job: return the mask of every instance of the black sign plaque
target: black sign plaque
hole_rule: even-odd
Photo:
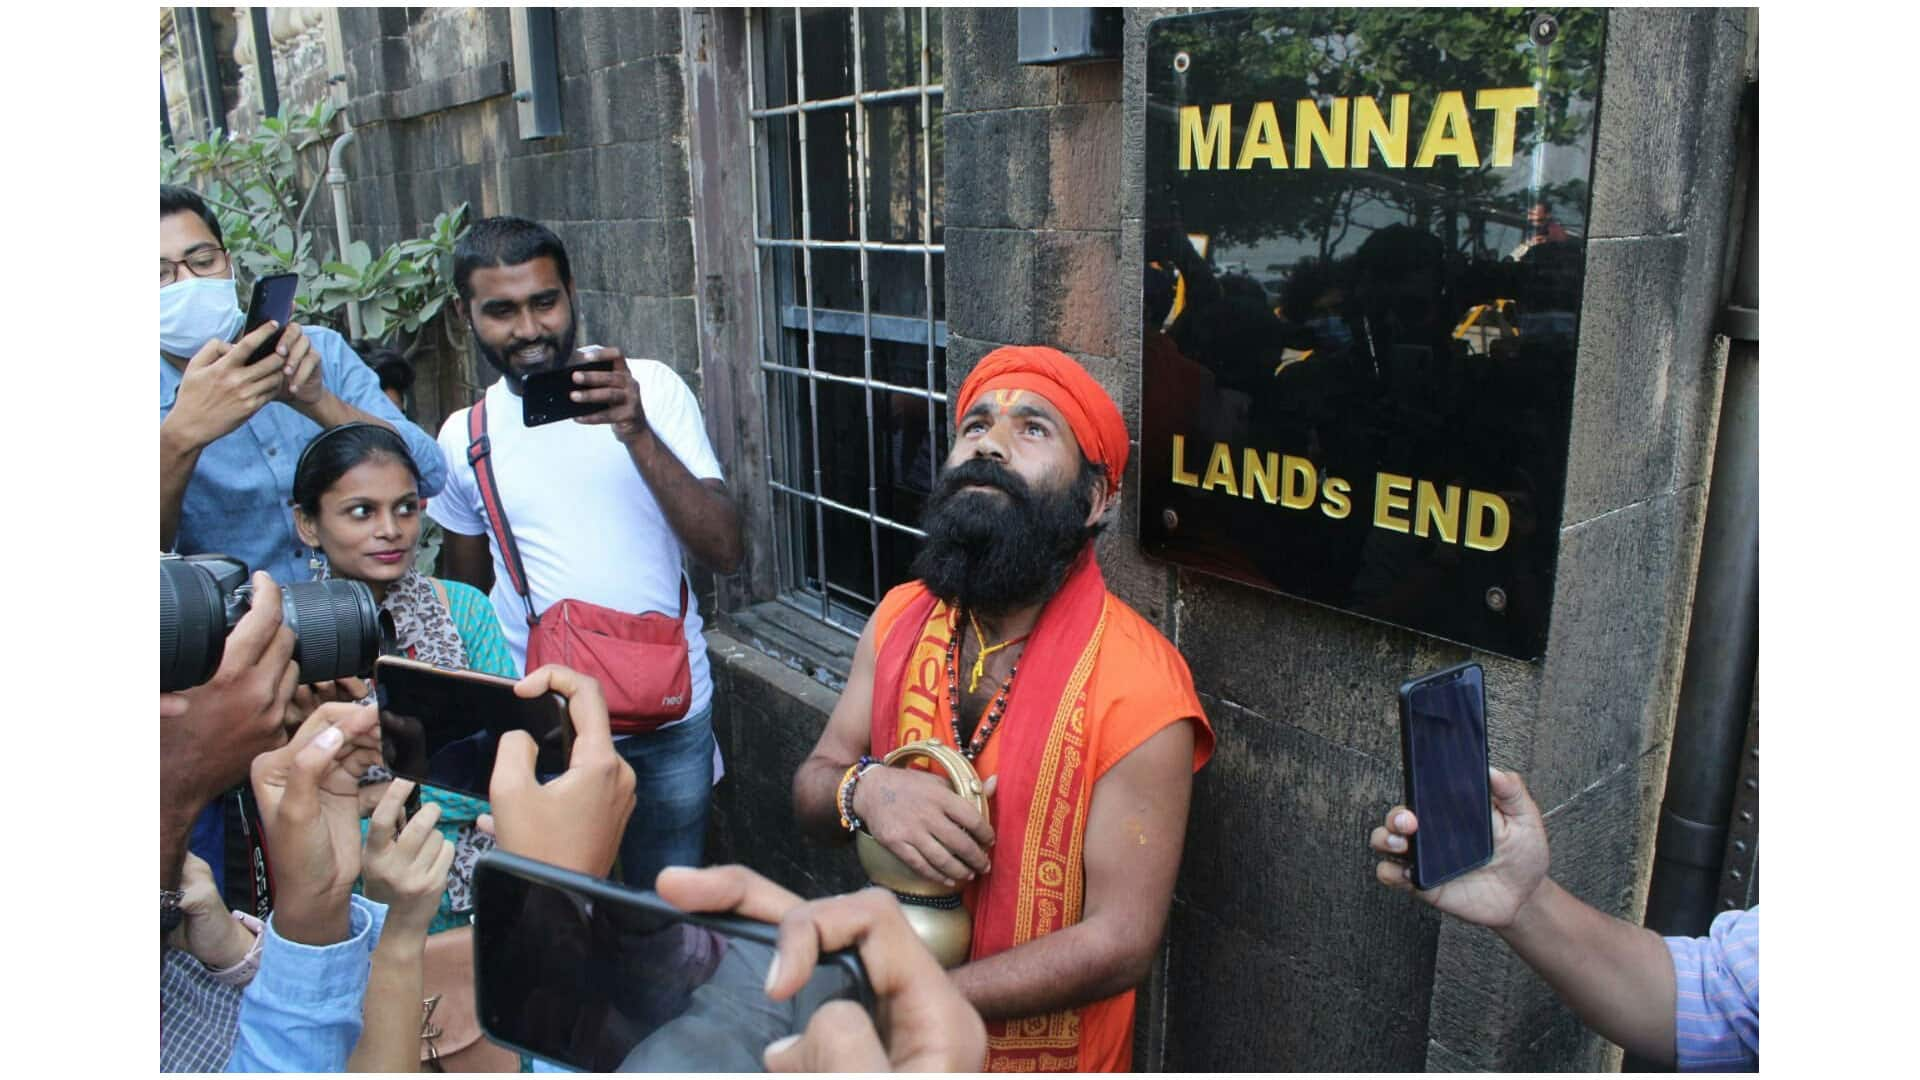
[[[1149,28],[1140,539],[1150,556],[1519,659],[1539,659],[1547,641],[1562,504],[1605,18],[1601,12],[1369,9],[1230,11],[1159,19]]]

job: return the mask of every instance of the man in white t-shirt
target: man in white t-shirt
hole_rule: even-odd
[[[603,347],[597,359],[614,359],[614,371],[574,373],[575,399],[609,406],[599,413],[528,429],[520,396],[527,375],[565,365],[574,354],[577,304],[567,252],[550,229],[522,218],[498,217],[478,221],[455,248],[456,312],[468,321],[477,352],[503,375],[487,392],[486,421],[495,483],[521,557],[536,614],[567,597],[630,613],[678,611],[685,553],[716,570],[730,573],[743,557],[740,523],[709,442],[695,395],[671,369],[651,359],[627,359],[615,348]],[[621,846],[621,877],[648,888],[663,865],[700,865],[712,786],[720,767],[711,728],[711,679],[698,604],[690,594],[684,623],[692,686],[687,716],[652,732],[618,738],[615,745],[636,772],[638,800]],[[438,436],[450,467],[445,491],[429,503],[428,513],[445,528],[445,575],[488,591],[517,662],[525,669],[529,622],[482,504],[469,458],[468,409],[450,415]]]

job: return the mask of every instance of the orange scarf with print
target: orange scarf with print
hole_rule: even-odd
[[[1093,784],[1088,728],[1088,684],[1106,620],[1107,590],[1089,544],[1039,618],[1024,649],[1002,719],[994,735],[999,780],[989,811],[996,834],[991,870],[967,890],[973,925],[970,961],[983,959],[1080,921],[1085,877],[1081,846]],[[905,743],[931,738],[954,746],[954,734],[941,706],[947,692],[944,659],[955,621],[947,604],[921,589],[881,638],[876,658],[871,751],[876,758]],[[1077,1071],[1083,1069],[1080,1051],[1092,1005],[1034,1017],[988,1022],[987,1071]],[[1117,1018],[1111,1008],[1099,1010],[1099,1019],[1122,1019],[1130,1027],[1132,1010]]]

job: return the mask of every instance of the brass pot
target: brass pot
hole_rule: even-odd
[[[855,833],[855,850],[871,882],[892,891],[901,902],[906,919],[943,967],[950,968],[965,962],[970,946],[972,920],[960,900],[962,888],[948,886],[922,877],[863,829]],[[943,771],[956,794],[972,803],[984,818],[989,812],[979,777],[966,757],[937,740],[923,740],[901,746],[884,757],[882,765],[903,767],[912,758],[927,758]]]

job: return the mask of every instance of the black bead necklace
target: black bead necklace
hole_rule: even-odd
[[[959,730],[960,712],[960,699],[957,661],[962,631],[960,622],[957,618],[946,649],[945,664],[953,739],[955,744],[969,761],[974,760],[981,752],[1003,717],[1011,687],[1018,670],[1018,661],[1013,664],[986,714],[974,732],[972,738],[963,744]]]

